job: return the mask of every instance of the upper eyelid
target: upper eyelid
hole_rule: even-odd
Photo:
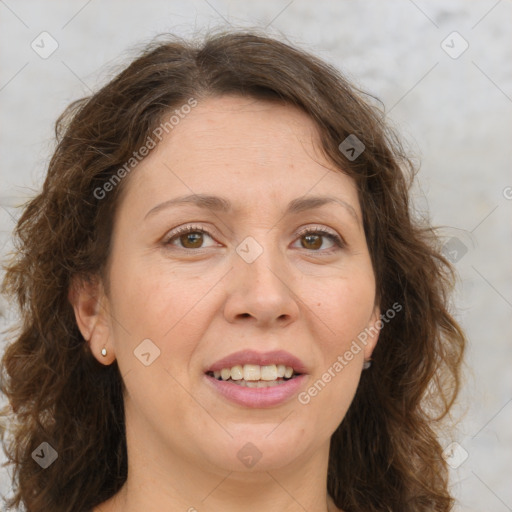
[[[215,240],[217,230],[208,228],[206,226],[199,224],[195,224],[194,222],[177,227],[169,232],[163,238],[164,243],[167,243],[178,236],[182,233],[198,231],[203,232],[211,238]],[[344,237],[335,230],[326,226],[318,224],[314,224],[301,227],[296,230],[295,236],[299,237],[310,232],[323,232],[323,236],[329,235],[338,240],[342,246],[346,246],[347,244]]]
[[[183,231],[192,231],[195,229],[198,231],[203,231],[207,234],[211,236],[217,236],[213,234],[218,230],[208,228],[203,225],[198,224],[190,223],[175,228],[166,234],[165,238],[169,239],[175,236]],[[311,225],[307,225],[296,229],[296,235],[302,234],[302,233],[315,230],[328,232],[328,233],[338,237],[343,238],[337,231],[329,227],[318,224]]]
[[[326,226],[318,225],[307,225],[309,226],[302,227],[297,229],[296,233],[299,235],[305,232],[312,231],[322,231],[333,235],[342,238],[340,234],[338,234],[336,230],[333,229]]]

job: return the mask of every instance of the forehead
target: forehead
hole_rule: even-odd
[[[299,109],[290,105],[235,96],[204,99],[175,125],[152,152],[139,164],[130,179],[129,193],[165,200],[174,195],[206,193],[232,197],[234,205],[252,204],[255,197],[281,202],[288,202],[296,197],[308,194],[328,193],[352,202],[355,210],[359,211],[356,188],[353,179],[338,169],[322,155],[317,127],[310,117]]]
[[[193,157],[197,159],[226,156],[234,158],[242,156],[250,162],[264,163],[264,157],[272,158],[272,162],[282,161],[292,163],[308,156],[304,151],[317,153],[318,135],[316,126],[308,116],[298,108],[285,104],[235,96],[225,96],[201,101],[171,132],[160,148],[190,148],[195,150],[193,155],[185,155],[185,151],[178,151],[177,157]]]

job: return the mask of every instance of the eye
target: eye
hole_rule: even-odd
[[[204,244],[205,236],[213,241],[212,235],[202,228],[197,226],[189,225],[177,229],[171,232],[164,242],[164,245],[172,245],[184,249],[198,249],[205,248]],[[174,242],[177,242],[181,245],[178,245]]]
[[[323,228],[317,228],[311,227],[303,230],[298,234],[302,248],[318,252],[322,247],[326,239],[331,243],[331,247],[323,247],[326,252],[332,252],[338,249],[345,247],[345,243],[340,236]]]
[[[302,248],[315,252],[325,252],[329,253],[345,247],[345,243],[342,238],[333,232],[329,231],[324,228],[309,227],[299,232],[298,236],[300,240]],[[169,234],[164,241],[164,245],[169,246],[174,246],[179,248],[188,250],[201,249],[216,246],[215,242],[206,247],[204,244],[206,237],[213,241],[213,236],[201,226],[191,225],[187,225],[176,229]],[[327,239],[330,244],[330,247],[323,247]]]

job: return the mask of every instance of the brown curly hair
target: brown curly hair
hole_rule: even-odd
[[[404,309],[381,331],[371,370],[364,372],[348,413],[331,438],[327,487],[336,505],[347,512],[406,512],[447,511],[452,508],[446,465],[438,438],[437,424],[449,412],[458,391],[465,336],[448,310],[448,294],[454,285],[454,271],[442,255],[434,229],[414,216],[409,203],[409,190],[416,171],[378,104],[353,85],[334,68],[303,50],[254,31],[232,31],[208,35],[203,41],[185,41],[171,35],[150,43],[134,61],[96,93],[72,103],[56,121],[57,143],[41,193],[25,205],[15,231],[15,250],[6,264],[3,291],[18,302],[22,318],[3,357],[1,388],[10,401],[3,414],[10,424],[2,442],[13,469],[13,495],[7,503],[9,507],[23,507],[29,512],[73,512],[91,509],[116,494],[128,476],[123,401],[124,385],[116,362],[108,367],[96,362],[78,328],[68,296],[72,277],[87,279],[104,276],[116,206],[129,176],[110,192],[108,201],[99,200],[93,192],[110,180],[169,112],[192,97],[201,99],[232,94],[295,105],[316,123],[326,157],[356,181],[364,220],[365,233],[376,277],[377,300],[382,312],[399,303]],[[44,471],[32,460],[32,451],[45,440],[58,452],[58,460]],[[367,148],[358,158],[350,162],[339,149],[340,142],[354,134]]]

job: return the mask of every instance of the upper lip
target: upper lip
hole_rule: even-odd
[[[237,365],[253,364],[262,366],[275,364],[276,365],[281,364],[293,368],[294,372],[302,374],[306,373],[306,365],[297,357],[283,350],[264,352],[259,352],[252,350],[243,350],[231,354],[217,361],[207,368],[205,372],[221,371],[224,368],[231,368]]]

